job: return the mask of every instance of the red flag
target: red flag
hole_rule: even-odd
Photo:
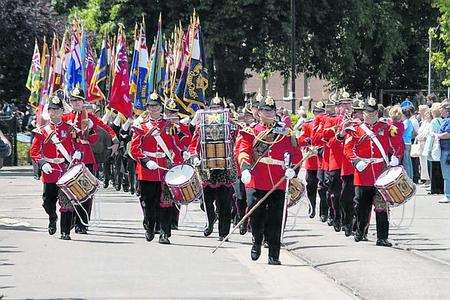
[[[127,118],[132,117],[132,104],[129,93],[129,80],[128,63],[127,56],[126,39],[123,30],[119,29],[118,39],[117,37],[115,64],[114,67],[114,75],[111,90],[109,105],[112,108],[123,114]]]
[[[88,45],[86,57],[85,76],[87,88],[89,89],[94,73],[95,65],[95,59],[94,54],[91,43],[88,44]],[[88,90],[87,97],[88,102],[95,102],[96,99],[92,97]]]

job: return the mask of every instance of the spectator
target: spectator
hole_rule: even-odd
[[[441,126],[440,131],[437,135],[438,140],[439,139],[441,150],[441,157],[440,162],[441,164],[442,176],[444,180],[444,192],[445,196],[444,199],[440,200],[439,203],[450,203],[450,104],[448,101],[444,101],[441,106],[441,115],[444,120]]]
[[[423,154],[427,157],[429,167],[430,183],[430,194],[443,194],[443,189],[444,185],[441,168],[440,161],[440,146],[435,137],[435,135],[440,132],[440,128],[443,122],[442,117],[441,119],[440,103],[434,103],[431,108],[431,113],[433,118],[430,124],[430,133],[427,138]]]
[[[425,105],[419,105],[419,112],[422,121],[420,126],[418,130],[418,135],[416,136],[416,140],[419,145],[419,148],[422,149],[422,154],[423,154],[423,149],[425,148],[425,144],[428,136],[431,132],[431,127],[432,115],[430,109]],[[429,175],[427,163],[427,155],[423,155],[419,156],[420,166],[420,178],[423,183],[429,183],[430,178]]]
[[[410,154],[411,150],[411,146],[414,130],[412,123],[410,119],[412,115],[411,111],[408,106],[408,108],[404,108],[402,109],[403,115],[403,123],[405,130],[403,134],[403,139],[405,146],[404,154],[402,163],[405,169],[408,176],[412,179],[413,179],[413,169],[412,162]]]
[[[2,131],[0,129],[0,168],[4,167],[3,166],[3,159],[11,155],[12,149],[11,143],[9,141],[4,135]]]
[[[402,120],[403,116],[402,110],[400,106],[398,105],[394,105],[396,106],[391,107],[388,114],[391,120],[391,125],[395,126],[397,129],[397,133],[399,136],[403,136],[405,130],[404,125]]]

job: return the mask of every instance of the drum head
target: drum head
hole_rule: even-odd
[[[77,164],[69,169],[68,171],[61,176],[57,183],[59,184],[63,184],[72,179],[75,175],[79,173],[84,166],[84,164]]]
[[[391,167],[382,173],[376,181],[375,184],[377,186],[385,186],[392,182],[394,182],[403,172],[403,168],[401,167]]]
[[[194,175],[195,171],[193,167],[189,165],[183,164],[185,165],[179,165],[172,168],[166,173],[165,178],[166,184],[170,186],[178,186],[189,181],[192,176]]]

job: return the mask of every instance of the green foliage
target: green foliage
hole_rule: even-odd
[[[446,0],[434,0],[435,4],[439,9],[440,13],[439,22],[439,28],[437,32],[433,30],[430,31],[430,34],[440,42],[440,46],[436,51],[433,47],[432,59],[433,63],[437,69],[446,71],[446,76],[443,82],[443,85],[450,86],[450,1]]]
[[[22,0],[2,0],[0,3],[0,35],[1,39],[0,46],[0,100],[25,104],[29,96],[29,92],[25,87],[27,77],[33,52],[35,39],[37,39],[41,47],[44,35],[50,40],[54,32],[58,33],[62,27],[62,19],[53,11],[49,0],[38,0],[34,1]]]

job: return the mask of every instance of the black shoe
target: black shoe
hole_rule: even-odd
[[[368,241],[367,234],[364,234],[362,237],[362,241]]]
[[[87,230],[86,227],[78,225],[76,225],[75,228],[75,233],[80,234],[87,234]]]
[[[161,234],[159,237],[159,243],[162,244],[170,244],[170,242],[167,235],[165,234]]]
[[[360,234],[359,234],[356,232],[354,236],[354,238],[355,242],[359,242],[363,240],[364,237]]]
[[[316,213],[315,209],[313,209],[309,216],[309,218],[313,219],[315,217]]]
[[[135,191],[135,189],[134,188],[130,188],[130,194],[133,195],[134,195]]]
[[[245,235],[247,232],[247,222],[244,222],[240,225],[239,230],[240,235]]]
[[[54,235],[56,233],[57,227],[56,221],[57,221],[56,219],[54,220],[49,221],[48,230],[49,235]]]
[[[258,260],[261,254],[261,245],[255,244],[254,243],[251,249],[251,259],[254,261]]]
[[[325,215],[321,215],[320,218],[321,222],[325,223],[327,220],[327,216]]]
[[[109,182],[104,182],[103,186],[105,189],[109,187]]]
[[[220,236],[218,239],[218,241],[224,241],[225,237]],[[226,239],[225,242],[228,242],[230,240]]]
[[[266,248],[269,248],[269,246],[267,242],[268,241],[264,241],[263,245],[265,249]]]
[[[153,240],[154,239],[154,235],[155,235],[153,231],[147,230],[146,229],[145,236],[146,240],[149,242]]]
[[[66,233],[62,233],[61,236],[61,238],[59,239],[66,240],[71,240],[71,239],[70,235]]]
[[[115,187],[116,191],[120,191],[121,190],[121,186],[120,185],[116,185]]]
[[[340,221],[334,221],[333,224],[334,229],[336,232],[340,232],[341,230],[341,225]]]
[[[171,230],[178,230],[178,225],[176,224],[172,224],[171,226]]]
[[[212,234],[214,227],[215,221],[216,223],[217,218],[215,218],[212,222],[207,224],[206,228],[204,230],[204,236],[206,237]]]
[[[330,213],[329,212],[327,219],[327,225],[329,226],[333,226],[333,222],[334,222],[333,218],[332,218]]]
[[[344,232],[346,237],[350,236],[352,233],[352,229],[350,225],[344,225]]]
[[[279,259],[278,258],[270,257],[268,259],[268,264],[271,265],[281,265],[281,263]]]
[[[125,186],[124,185],[123,190],[124,192],[128,192],[129,191],[129,187]]]
[[[376,243],[377,246],[390,247],[392,247],[392,243],[391,243],[386,239],[378,239]]]

